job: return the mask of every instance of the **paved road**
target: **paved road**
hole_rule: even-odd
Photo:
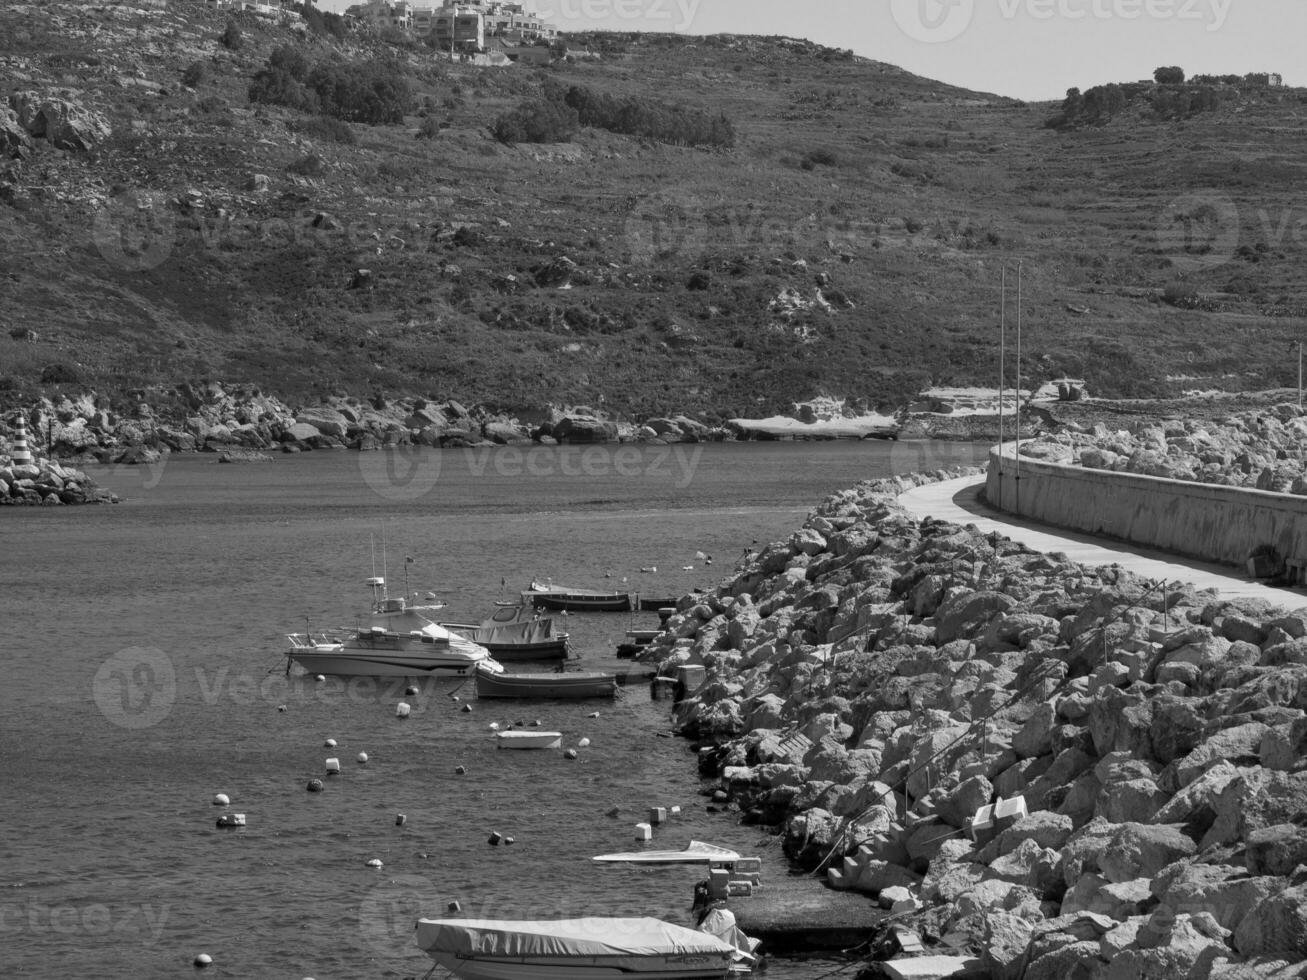
[[[963,525],[973,524],[983,532],[996,531],[1043,553],[1062,552],[1074,561],[1093,566],[1117,564],[1146,578],[1190,582],[1203,589],[1213,588],[1228,597],[1252,597],[1266,600],[1289,609],[1307,607],[1307,592],[1264,586],[1243,576],[1232,567],[1187,560],[1153,549],[1144,548],[1053,527],[993,510],[978,500],[984,485],[983,478],[967,477],[949,481],[925,485],[907,492],[898,498],[899,504],[916,517],[930,516]]]

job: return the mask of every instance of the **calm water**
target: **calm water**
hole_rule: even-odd
[[[0,690],[0,976],[41,978],[193,976],[192,957],[206,951],[216,961],[205,975],[256,978],[420,977],[431,965],[412,943],[412,919],[460,901],[464,913],[492,917],[646,913],[688,924],[694,869],[596,868],[593,854],[633,848],[633,828],[651,806],[680,804],[686,813],[656,833],[657,846],[680,847],[693,837],[764,855],[767,887],[785,887],[779,850],[729,815],[708,815],[687,744],[667,737],[668,704],[652,702],[641,684],[616,703],[480,703],[459,680],[427,681],[416,698],[383,679],[315,679],[284,671],[284,632],[350,623],[366,606],[372,538],[395,586],[438,592],[450,621],[478,621],[498,597],[543,576],[562,584],[674,594],[715,584],[748,545],[788,535],[825,493],[886,473],[970,461],[971,447],[867,442],[380,453],[317,453],[263,464],[218,465],[209,457],[177,458],[157,467],[92,470],[125,501],[113,508],[0,510],[0,616],[5,677]],[[656,625],[655,615],[569,616],[568,628],[586,667],[626,668],[611,655],[627,628]],[[591,739],[574,762],[555,752],[497,753],[488,724],[538,720],[571,745]],[[810,980],[832,969],[831,961],[774,961],[771,975]],[[248,819],[246,829],[217,830],[212,796],[222,791]],[[331,755],[345,770],[319,795],[304,791]],[[515,837],[512,848],[486,845],[492,830]],[[394,717],[399,699],[414,705],[408,720]]]

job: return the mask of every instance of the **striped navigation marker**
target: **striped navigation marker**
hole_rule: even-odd
[[[14,465],[33,465],[33,457],[28,447],[25,420],[21,413],[17,418],[17,432],[10,453]]]

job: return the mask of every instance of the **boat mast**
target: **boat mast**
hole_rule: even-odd
[[[1005,333],[1006,311],[1006,265],[1001,269],[1001,296],[999,390],[999,443],[998,472],[1001,481],[1003,468],[1004,420],[1005,376]],[[1002,498],[1001,482],[998,493],[1000,502]]]

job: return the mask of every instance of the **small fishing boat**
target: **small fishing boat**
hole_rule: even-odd
[[[438,964],[464,980],[617,980],[621,978],[645,978],[649,980],[704,980],[748,975],[753,956],[714,936],[654,918],[591,917],[578,919],[536,920],[418,919],[416,926],[416,944]]]
[[[521,593],[524,601],[540,608],[568,611],[630,611],[632,607],[632,595],[628,592],[613,592],[564,587],[533,581],[528,589]]]
[[[502,749],[529,750],[534,749],[555,749],[561,747],[561,733],[552,731],[531,731],[513,730],[496,733],[497,748]]]
[[[651,850],[606,854],[593,857],[593,862],[610,863],[626,863],[650,865],[672,865],[705,864],[710,866],[733,864],[741,859],[741,855],[737,852],[720,846],[695,840],[691,840],[685,848],[678,850]]]
[[[493,674],[504,670],[487,649],[442,627],[427,617],[440,606],[411,605],[407,597],[390,597],[386,591],[385,578],[373,576],[366,582],[373,590],[372,611],[366,622],[354,628],[292,634],[287,634],[289,660],[299,664],[308,672],[344,676],[467,676],[475,670],[480,674]]]
[[[468,639],[483,646],[500,662],[566,660],[570,654],[569,633],[555,631],[555,622],[551,617],[543,616],[527,602],[505,606],[497,606],[491,616],[478,625],[442,623],[445,628],[456,631]]]
[[[478,672],[475,678],[478,698],[586,699],[600,697],[613,698],[617,690],[616,675],[611,673],[579,671],[571,672]]]
[[[646,596],[642,593],[638,597],[638,609],[641,611],[657,611],[664,608],[675,608],[679,600],[675,597],[666,597]]]

